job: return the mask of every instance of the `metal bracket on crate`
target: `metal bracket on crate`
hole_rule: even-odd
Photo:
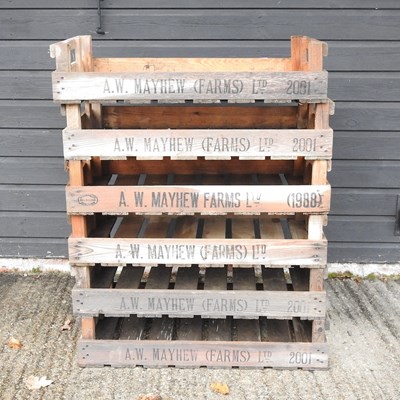
[[[96,33],[104,35],[105,33],[105,32],[102,28],[102,17],[101,6],[101,2],[104,0],[98,0],[97,10],[98,18],[98,26],[96,29]]]

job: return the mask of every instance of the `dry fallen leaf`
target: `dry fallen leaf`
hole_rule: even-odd
[[[66,319],[68,320],[65,320],[64,324],[61,328],[61,331],[67,331],[71,330],[71,325],[72,321],[70,319]]]
[[[227,384],[217,383],[219,382],[215,382],[211,384],[211,389],[215,392],[221,394],[226,395],[230,393],[229,388]]]
[[[21,349],[23,345],[22,345],[21,341],[12,337],[8,340],[7,345],[10,349],[17,350]]]
[[[27,386],[29,390],[35,390],[48,386],[54,382],[51,380],[46,380],[48,379],[44,376],[42,377],[38,377],[32,375],[28,377],[26,381],[26,386]]]

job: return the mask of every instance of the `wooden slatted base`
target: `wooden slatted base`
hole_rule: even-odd
[[[165,367],[169,366],[182,367],[247,367],[262,368],[266,367],[285,368],[323,369],[328,367],[327,343],[311,343],[311,321],[302,321],[296,320],[286,321],[285,329],[277,333],[274,321],[263,318],[255,320],[236,320],[229,318],[224,320],[202,319],[198,317],[191,319],[171,319],[165,316],[158,319],[149,319],[132,316],[128,318],[104,318],[99,320],[96,327],[96,340],[79,340],[78,345],[78,358],[80,366],[126,366]]]

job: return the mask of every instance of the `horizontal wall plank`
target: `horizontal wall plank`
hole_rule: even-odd
[[[330,215],[328,225],[323,229],[329,242],[352,242],[375,243],[400,243],[400,236],[394,236],[395,222],[395,217],[375,216],[342,216]]]
[[[0,185],[0,210],[5,211],[35,211],[65,212],[65,189],[63,185],[52,186],[50,185]]]
[[[335,159],[362,160],[400,160],[400,132],[380,132],[358,131],[334,131],[334,137],[333,156]]]
[[[0,129],[0,156],[35,157],[63,157],[62,146],[62,138],[60,130],[48,130],[26,129]]]
[[[128,37],[145,40],[155,39],[164,40],[182,39],[235,39],[258,40],[263,39],[286,40],[292,35],[305,35],[325,40],[400,40],[398,25],[400,10],[375,11],[375,10],[223,10],[211,10],[103,10],[104,29],[107,34],[101,39],[124,39]],[[1,34],[0,39],[4,40],[39,39],[51,39],[60,40],[77,35],[90,34],[97,26],[97,10],[18,10],[4,10],[0,15]]]
[[[388,72],[384,72],[380,73],[376,72],[335,72],[329,74],[329,86],[328,95],[332,100],[337,101],[398,101],[400,89],[400,73]]]
[[[370,103],[354,102],[336,102],[335,114],[330,119],[330,125],[334,130],[361,131],[365,130],[374,131],[399,131],[399,126],[398,116],[400,113],[400,102],[396,103],[392,102],[384,103],[368,102]]]
[[[352,263],[398,263],[399,261],[400,243],[363,243],[351,242],[343,243],[329,242],[328,251],[328,262],[336,262],[343,263],[347,262]]]
[[[5,157],[0,157],[0,165],[2,173],[0,175],[0,184],[29,184],[34,185],[38,184],[59,185],[65,185],[67,181],[67,174],[64,170],[64,160],[59,158],[37,158],[25,157],[21,158]]]
[[[238,40],[234,38],[230,40],[194,40],[190,41],[174,40],[156,40],[152,41],[142,40],[104,40],[94,35],[93,50],[95,57],[290,57],[290,51],[289,36],[282,41],[268,40]],[[340,41],[328,40],[329,56],[324,59],[324,66],[329,72],[340,71],[398,71],[400,62],[400,42],[366,41]],[[49,57],[48,48],[55,40],[23,40],[19,41],[6,41],[0,42],[0,70],[55,70],[55,61]]]
[[[67,218],[64,213],[46,212],[8,212],[0,211],[0,217],[2,222],[0,226],[0,237],[31,238],[66,238],[70,233],[70,228],[67,222]]]
[[[329,84],[328,97],[336,101],[398,101],[398,94],[400,91],[400,72],[329,72]],[[0,93],[0,99],[52,99],[51,80],[51,74],[47,71],[0,71],[0,86],[2,89]]]
[[[18,128],[41,129],[63,129],[66,125],[66,120],[60,113],[60,108],[50,100],[43,101],[41,100],[34,101],[24,100],[0,100],[0,128]]]
[[[343,188],[334,188],[332,192],[331,208],[330,215],[349,215],[394,216],[396,212],[397,196],[400,195],[400,188],[394,189],[365,189]]]
[[[373,160],[369,161],[349,160],[336,160],[332,170],[327,177],[333,187],[370,188],[400,188],[400,161],[385,161]]]
[[[243,0],[220,0],[217,2],[214,0],[190,1],[184,0],[165,0],[161,3],[157,0],[104,0],[101,5],[103,9],[116,9],[120,8],[133,9],[175,9],[179,8],[184,9],[208,9],[213,8],[218,9],[243,8],[272,9],[279,8],[277,9],[296,8],[311,9],[315,8],[320,9],[388,9],[399,9],[400,7],[397,0],[380,0],[378,4],[375,0],[354,0],[350,2],[347,0],[304,0],[300,2],[297,0],[274,0],[266,2],[265,0],[247,0],[244,4]],[[95,9],[96,7],[92,0],[70,0],[66,2],[65,0],[36,0],[32,3],[25,0],[4,0],[0,5],[0,9],[4,9],[8,8],[15,9],[44,9],[48,8],[65,9]]]
[[[67,246],[67,239],[41,238],[20,238],[0,237],[0,259],[3,258],[67,258],[68,251]]]

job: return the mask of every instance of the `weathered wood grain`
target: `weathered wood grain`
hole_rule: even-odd
[[[85,130],[77,131],[63,130],[64,155],[66,159],[89,159],[94,156],[109,158],[136,157],[143,159],[150,157],[167,157],[183,159],[191,159],[195,157],[244,157],[248,158],[273,157],[277,159],[283,159],[304,156],[308,159],[328,159],[332,157],[332,139],[333,133],[331,129],[271,130],[229,130],[225,129],[219,130],[210,129],[204,130],[185,130],[181,129],[171,130],[147,130]]]
[[[150,367],[168,366],[173,365],[179,367],[197,367],[201,366],[214,367],[259,367],[306,368],[319,369],[328,367],[328,347],[326,343],[285,343],[263,342],[225,342],[217,341],[213,342],[191,341],[151,341],[147,340],[135,341],[79,340],[78,345],[78,363],[82,366],[110,365],[115,366],[133,366],[140,365]]]
[[[150,214],[155,213],[182,215],[189,213],[211,214],[242,213],[256,214],[261,213],[292,213],[296,212],[311,213],[325,213],[329,211],[330,203],[330,185],[310,185],[278,186],[272,185],[255,187],[248,185],[210,186],[206,185],[190,186],[159,186],[67,186],[67,212],[73,214],[90,214],[94,212],[122,214],[130,212]]]
[[[300,317],[306,319],[321,318],[325,313],[325,292],[306,292],[269,291],[243,290],[189,290],[175,289],[171,290],[159,289],[83,289],[77,288],[72,290],[72,299],[75,315],[88,316],[97,316],[101,313],[115,317],[125,317],[131,314],[146,316],[166,314],[173,317],[186,318],[196,315],[205,315],[209,318],[219,318],[229,316],[237,318],[257,318],[261,316],[272,318],[283,318]],[[241,269],[234,269],[234,271],[241,271]],[[243,272],[249,269],[242,269]],[[220,271],[219,269],[209,269]]]
[[[191,73],[177,72],[166,73],[162,72],[146,73],[72,73],[53,72],[52,76],[54,101],[59,103],[76,102],[83,100],[103,101],[112,100],[152,100],[156,99],[175,100],[197,99],[206,100],[230,99],[295,100],[311,101],[316,100],[327,100],[327,71],[320,72],[271,72],[257,73],[223,72],[195,72]]]
[[[183,264],[200,264],[217,265],[226,264],[253,265],[258,263],[268,265],[285,265],[289,263],[317,267],[326,263],[326,244],[325,240],[317,241],[300,240],[258,239],[249,240],[223,239],[216,240],[210,239],[118,239],[96,238],[69,238],[69,252],[71,264],[99,263],[112,265],[141,264],[156,264],[160,263]]]

